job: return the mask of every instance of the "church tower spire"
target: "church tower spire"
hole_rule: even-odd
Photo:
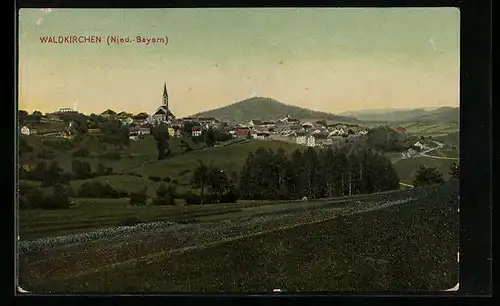
[[[164,105],[167,109],[168,111],[168,94],[167,92],[166,81],[164,85],[163,100],[163,107]]]

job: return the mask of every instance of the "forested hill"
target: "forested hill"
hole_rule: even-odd
[[[330,113],[322,112],[299,107],[286,104],[270,98],[260,97],[255,97],[243,100],[230,105],[196,114],[193,116],[208,117],[214,117],[222,120],[233,121],[249,121],[254,119],[265,120],[272,120],[284,118],[287,114],[293,118],[302,119],[324,119],[333,121],[350,122],[358,122],[358,120],[352,117],[335,115]]]

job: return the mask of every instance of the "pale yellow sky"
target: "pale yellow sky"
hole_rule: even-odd
[[[19,109],[51,111],[64,107],[73,107],[84,113],[99,113],[108,108],[118,111],[153,112],[161,101],[163,83],[167,82],[171,110],[178,116],[185,116],[226,105],[254,96],[270,97],[288,104],[335,113],[359,109],[459,106],[459,11],[454,9],[274,9],[173,9],[151,10],[53,10],[49,13],[34,9],[20,11],[19,88]],[[134,37],[138,35],[169,36],[169,45],[44,44],[40,43],[40,36],[79,35],[97,35],[105,37],[110,34]]]

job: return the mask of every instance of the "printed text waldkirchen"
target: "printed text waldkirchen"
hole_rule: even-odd
[[[40,36],[40,42],[44,44],[105,44],[109,45],[114,44],[142,44],[146,45],[155,44],[159,44],[168,45],[168,36],[137,36],[133,37],[125,36],[109,35],[105,37],[101,36],[86,35],[62,35],[60,36]]]

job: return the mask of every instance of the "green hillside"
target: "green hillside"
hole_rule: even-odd
[[[212,110],[199,113],[193,116],[208,117],[215,117],[222,120],[249,121],[255,119],[265,120],[280,119],[286,116],[287,114],[298,119],[313,118],[347,122],[357,122],[355,118],[345,116],[341,116],[329,113],[316,111],[285,104],[274,99],[262,97],[253,97],[230,105]]]
[[[367,112],[365,113],[361,111],[359,112],[352,112],[353,116],[359,120],[374,121],[384,121],[388,122],[401,121],[405,121],[421,116],[428,114],[428,111],[421,109],[411,109],[409,110],[391,110],[384,112]]]
[[[424,165],[430,167],[436,167],[440,173],[442,173],[445,180],[449,180],[450,176],[449,172],[452,164],[458,162],[457,160],[449,159],[440,159],[429,157],[412,157],[414,158],[403,159],[396,162],[393,166],[401,182],[408,184],[413,184],[413,180],[418,170],[418,165]]]
[[[447,107],[442,107],[435,110],[426,113],[406,120],[407,121],[418,121],[422,122],[443,123],[458,123],[459,121],[460,113],[459,108]]]
[[[175,156],[164,160],[152,162],[131,170],[136,172],[145,176],[156,176],[163,177],[167,176],[182,180],[187,179],[191,170],[195,169],[198,159],[207,164],[211,163],[222,168],[227,171],[239,170],[249,153],[253,152],[260,147],[276,150],[280,147],[289,152],[299,148],[304,148],[297,144],[278,141],[260,140],[253,140],[249,142],[236,144],[226,147],[217,147],[191,152],[187,154]]]
[[[384,112],[382,111],[377,112],[375,111],[357,111],[344,113],[350,116],[354,117],[359,120],[368,121],[391,122],[399,123],[408,122],[446,123],[459,123],[459,108],[447,107],[441,107],[436,109],[430,110],[421,108],[405,110],[388,110]]]

